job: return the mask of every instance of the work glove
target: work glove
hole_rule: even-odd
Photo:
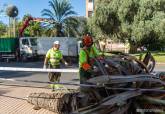
[[[43,69],[46,69],[47,67],[47,65],[45,65],[44,64]]]
[[[91,70],[91,66],[87,63],[84,63],[82,66],[82,68],[86,71]]]
[[[67,62],[64,63],[66,67],[67,65],[68,67],[68,63]]]
[[[98,67],[94,66],[93,67],[93,72],[98,72],[99,71]]]

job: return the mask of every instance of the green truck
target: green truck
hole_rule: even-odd
[[[19,39],[17,38],[0,38],[0,58],[1,60],[5,58],[9,59],[10,58],[16,58],[16,57],[18,53],[18,51],[17,51],[19,48]]]
[[[36,43],[35,44],[36,37],[35,39],[33,38],[27,37],[29,38],[23,37],[25,38],[0,38],[0,61],[3,61],[5,59],[8,61],[10,59],[22,60],[26,60],[27,58],[31,58],[35,56],[36,56]],[[34,43],[35,45],[33,45]]]
[[[3,53],[11,53],[15,52],[18,47],[19,47],[19,43],[17,38],[0,38],[0,52]]]

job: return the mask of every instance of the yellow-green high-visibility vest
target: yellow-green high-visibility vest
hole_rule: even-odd
[[[51,65],[53,66],[60,65],[60,61],[63,57],[62,52],[59,50],[55,50],[52,48],[47,52],[46,57],[47,58],[48,58]]]

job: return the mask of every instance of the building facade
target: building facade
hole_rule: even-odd
[[[92,16],[94,9],[94,0],[86,0],[86,16],[87,18]]]

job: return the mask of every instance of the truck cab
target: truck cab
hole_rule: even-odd
[[[21,37],[19,40],[20,50],[20,54],[23,59],[32,58],[36,56],[37,56],[37,38],[31,37]]]

